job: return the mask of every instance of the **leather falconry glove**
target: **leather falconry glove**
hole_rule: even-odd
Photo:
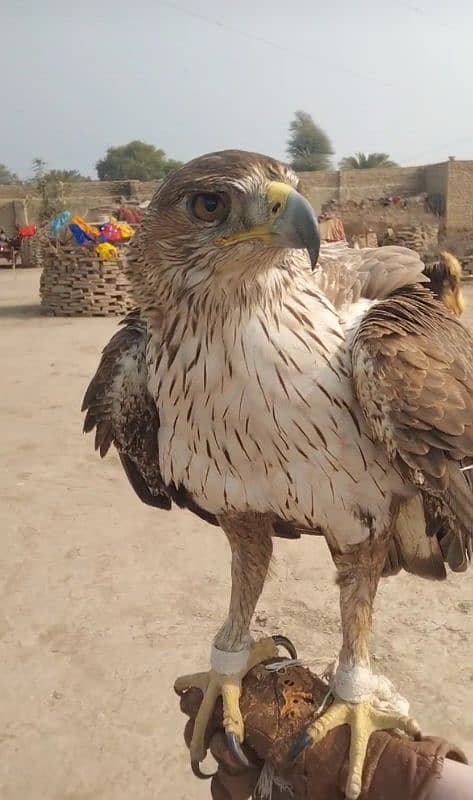
[[[211,795],[214,800],[248,800],[253,797],[283,800],[343,800],[346,782],[350,736],[348,727],[344,725],[333,730],[320,742],[307,749],[297,761],[290,763],[289,754],[297,738],[310,722],[327,695],[328,686],[308,669],[278,658],[269,668],[261,664],[251,670],[244,680],[240,705],[245,725],[245,754],[253,766],[245,768],[234,760],[223,731],[221,702],[217,705],[207,731],[207,743],[217,763],[217,769],[211,780]],[[440,738],[426,737],[418,741],[390,732],[378,731],[371,736],[364,768],[361,800],[428,800],[433,784],[441,774],[445,758],[468,763],[462,751]],[[201,690],[191,689],[181,696],[181,709],[189,718],[185,730],[185,739],[188,744],[192,735],[193,723],[202,698]]]

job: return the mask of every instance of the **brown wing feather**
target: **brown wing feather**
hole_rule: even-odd
[[[461,467],[473,459],[473,345],[470,333],[423,287],[408,287],[370,309],[359,326],[353,345],[352,361],[355,392],[375,437],[385,445],[392,460],[396,462],[403,475],[421,491],[424,503],[426,533],[437,537],[444,560],[457,572],[464,569],[471,550],[473,523],[473,492],[469,474],[461,471]]]
[[[338,310],[363,298],[373,300],[383,300],[404,287],[429,281],[423,274],[424,265],[417,253],[404,247],[390,246],[358,250],[348,247],[346,243],[322,244],[316,270],[314,274],[314,281]]]
[[[86,411],[83,432],[91,432],[95,427],[95,447],[103,458],[113,443],[117,450],[130,483],[141,500],[147,504],[166,509],[171,508],[171,500],[159,474],[158,435],[159,421],[156,409],[147,391],[146,354],[147,328],[138,311],[134,311],[125,318],[120,329],[112,338],[104,349],[98,369],[87,390],[82,405],[82,411]]]
[[[148,334],[146,323],[138,311],[134,311],[125,318],[120,329],[105,347],[98,369],[85,394],[81,411],[86,411],[84,431],[89,432],[95,428],[95,447],[103,458],[113,443],[118,451],[123,468],[135,492],[145,504],[169,510],[173,501],[181,507],[185,507],[212,524],[218,524],[216,518],[198,507],[193,500],[183,489],[165,486],[160,473],[158,446],[159,418],[156,407],[147,389],[146,347]]]

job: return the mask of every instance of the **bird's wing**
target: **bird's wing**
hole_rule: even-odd
[[[82,406],[85,412],[84,431],[89,432],[95,428],[95,447],[103,458],[114,443],[129,481],[140,499],[147,504],[166,509],[171,508],[171,500],[164,486],[159,472],[158,445],[158,435],[159,421],[156,409],[147,391],[146,347],[147,337],[147,326],[137,310],[129,314],[123,321],[120,329],[105,347],[96,373],[87,389]]]
[[[443,556],[454,570],[463,570],[471,553],[473,524],[473,492],[469,473],[461,471],[473,458],[473,345],[470,333],[424,288],[417,285],[404,288],[370,308],[359,324],[353,341],[352,358],[354,390],[374,437],[384,444],[390,457],[406,480],[418,489],[422,496],[427,534],[436,535]]]
[[[315,283],[324,293],[337,310],[342,311],[362,300],[376,301],[385,299],[400,288],[429,281],[423,273],[424,265],[418,254],[408,248],[397,246],[357,249],[351,248],[343,242],[333,244],[322,245],[314,277]]]
[[[112,443],[116,448],[127,477],[139,498],[146,504],[163,509],[171,509],[171,501],[192,511],[209,522],[217,525],[216,518],[199,508],[184,491],[165,486],[160,473],[158,446],[159,416],[154,402],[147,389],[146,349],[148,337],[147,324],[138,311],[134,311],[123,320],[122,326],[105,347],[96,373],[87,390],[83,402],[82,409],[85,413],[84,432],[91,432],[95,427],[95,448],[99,450],[101,457],[105,456]]]

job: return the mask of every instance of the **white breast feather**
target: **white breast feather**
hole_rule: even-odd
[[[381,449],[371,441],[352,394],[349,353],[345,343],[343,322],[324,299],[304,294],[305,317],[314,323],[299,325],[284,306],[277,325],[273,317],[259,310],[241,326],[238,318],[226,319],[220,332],[205,345],[206,330],[183,331],[177,355],[169,369],[167,358],[163,356],[156,371],[153,365],[153,341],[149,350],[150,390],[156,399],[160,420],[159,444],[160,466],[165,483],[185,486],[203,509],[219,514],[229,510],[271,512],[305,527],[320,526],[343,538],[343,544],[358,542],[367,535],[366,526],[353,520],[360,508],[369,508],[372,515],[388,514],[392,488],[401,491],[400,480],[388,464]],[[200,341],[200,358],[194,358]]]

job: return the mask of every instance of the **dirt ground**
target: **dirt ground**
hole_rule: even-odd
[[[80,406],[84,389],[96,366],[100,349],[117,327],[114,319],[65,319],[40,317],[38,299],[39,270],[0,270],[0,360],[3,376],[0,408],[2,524],[0,630],[1,649],[0,686],[0,795],[3,800],[194,800],[208,799],[208,784],[193,779],[182,740],[183,720],[171,685],[177,675],[206,667],[210,640],[225,613],[229,589],[229,553],[224,535],[183,512],[163,513],[142,506],[129,488],[115,454],[102,461],[94,452],[91,437],[82,436]],[[404,574],[384,582],[378,594],[373,650],[376,670],[388,674],[411,701],[412,711],[427,732],[455,739],[473,758],[473,585],[471,573],[437,585]],[[288,633],[306,659],[320,666],[336,655],[339,639],[339,621],[334,569],[323,541],[307,538],[299,542],[277,541],[273,574],[258,608],[255,631]],[[473,313],[473,289],[468,289],[468,299]]]

